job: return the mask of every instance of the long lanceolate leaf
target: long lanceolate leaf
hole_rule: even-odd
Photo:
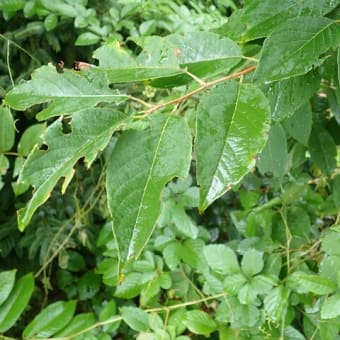
[[[334,9],[340,2],[339,0],[308,0],[304,1],[298,0],[279,0],[273,1],[269,0],[252,0],[245,3],[243,8],[233,12],[227,23],[223,27],[219,29],[220,33],[229,37],[234,40],[241,40],[244,42],[261,38],[268,36],[274,29],[284,22],[291,18],[302,16],[322,16]]]
[[[19,279],[14,285],[14,286],[5,302],[0,306],[0,333],[6,332],[10,328],[14,325],[26,307],[29,301],[33,291],[34,287],[34,279],[32,273],[29,273]]]
[[[63,190],[65,190],[74,173],[73,167],[80,158],[84,157],[88,166],[92,163],[96,156],[98,151],[103,150],[109,141],[114,130],[122,119],[122,115],[107,109],[90,109],[73,114],[69,127],[70,132],[63,134],[62,127],[62,120],[58,118],[47,130],[44,136],[44,142],[46,150],[41,149],[37,146],[29,156],[19,177],[20,182],[31,184],[34,188],[33,196],[26,206],[18,211],[18,222],[20,230],[24,230],[30,221],[35,210],[46,201],[60,178],[65,177]]]
[[[312,66],[320,64],[319,58],[321,54],[326,52],[330,48],[338,46],[340,42],[340,25],[335,21],[322,17],[315,18],[311,17],[298,17],[287,21],[276,29],[266,40],[263,46],[260,62],[254,77],[258,80],[276,81],[304,74],[311,70]]]
[[[113,219],[113,224],[121,261],[134,257],[138,257],[149,238],[155,226],[160,210],[160,195],[164,185],[174,177],[184,177],[188,174],[191,157],[191,137],[189,129],[183,117],[168,115],[158,114],[150,117],[150,127],[142,131],[126,131],[119,139],[114,149],[108,165],[107,176],[107,190],[109,205]]]
[[[216,87],[202,98],[197,113],[196,159],[197,165],[197,179],[200,186],[200,201],[199,208],[203,211],[215,200],[225,193],[230,186],[238,183],[247,172],[254,166],[256,154],[261,151],[265,144],[269,127],[270,113],[268,102],[264,95],[256,86],[249,84],[240,84],[235,81]]]

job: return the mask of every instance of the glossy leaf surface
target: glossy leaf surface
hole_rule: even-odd
[[[272,112],[272,119],[275,121],[280,121],[293,115],[296,110],[298,109],[309,100],[313,93],[318,90],[320,83],[320,76],[315,72],[310,72],[305,75],[294,77],[288,79],[273,83],[268,92],[268,96]]]
[[[0,331],[1,333],[5,332],[13,326],[20,316],[26,307],[29,301],[33,291],[34,286],[34,282],[33,275],[30,273],[20,278],[15,284],[10,294],[4,303],[0,307]]]
[[[149,321],[148,314],[144,311],[141,309],[134,307],[122,307],[120,310],[122,316],[124,321],[133,329],[139,332],[145,331],[150,327],[149,325]]]
[[[188,311],[185,315],[185,317],[183,321],[186,326],[188,327],[188,329],[197,334],[201,334],[207,336],[209,336],[216,328],[216,324],[214,320],[206,313],[202,311],[196,310],[192,310],[194,311]]]
[[[340,303],[340,295],[338,292],[337,294],[327,297],[322,306],[321,311],[321,318],[324,319],[329,319],[338,317],[340,315],[340,311],[339,307]]]
[[[57,332],[63,328],[71,321],[75,311],[76,305],[76,301],[69,301],[67,302],[59,301],[49,305],[38,314],[25,328],[23,334],[24,337],[29,337],[36,336],[41,338],[47,338],[53,335]]]
[[[77,315],[76,315],[68,325],[55,334],[55,338],[56,337],[68,336],[76,334],[93,325],[96,321],[95,315],[92,313],[81,313]]]
[[[249,249],[243,256],[241,263],[242,271],[249,277],[250,277],[262,271],[264,264],[263,257],[263,253],[258,251],[254,249]]]
[[[316,18],[312,17],[298,17],[289,20],[277,28],[266,40],[263,47],[260,59],[259,65],[254,76],[256,80],[269,81],[282,80],[290,77],[304,74],[311,70],[314,64],[318,65],[320,55],[328,50],[329,48],[337,46],[340,42],[340,25],[334,21],[327,18],[321,17]]]
[[[162,114],[150,117],[149,128],[141,131],[127,131],[121,136],[116,144],[109,161],[107,177],[107,190],[110,210],[113,218],[114,230],[122,262],[131,257],[138,257],[151,235],[160,212],[160,195],[164,185],[174,177],[186,177],[189,169],[191,156],[191,137],[189,128],[182,117]]]
[[[15,280],[16,270],[10,270],[8,271],[4,271],[0,272],[0,306],[8,297],[14,285]]]
[[[214,201],[222,195],[233,185],[237,184],[254,165],[256,154],[261,151],[265,143],[269,126],[270,112],[266,98],[258,88],[249,84],[240,84],[236,82],[231,82],[218,86],[202,97],[197,110],[197,131],[195,152],[197,165],[197,179],[200,186],[200,210],[204,210]]]
[[[15,133],[15,127],[13,118],[10,111],[7,107],[0,106],[0,152],[9,151],[12,147],[14,143]]]
[[[336,290],[336,284],[330,280],[324,277],[317,275],[311,274],[307,274],[303,272],[298,271],[289,276],[288,281],[288,286],[294,289],[299,292],[310,292],[314,293],[318,295],[330,294]]]
[[[34,188],[33,196],[29,202],[25,207],[18,211],[18,221],[20,230],[24,230],[36,209],[47,200],[52,190],[61,177],[65,178],[62,190],[64,191],[72,178],[74,173],[73,167],[80,158],[84,157],[87,165],[90,166],[99,151],[104,149],[109,141],[114,130],[122,118],[121,114],[105,109],[90,109],[74,114],[70,122],[65,122],[70,130],[63,133],[63,124],[62,119],[58,119],[51,125],[47,129],[43,139],[43,144],[47,150],[41,150],[37,145],[28,158],[19,177],[19,181],[24,183],[31,184]]]
[[[282,0],[272,1],[255,0],[246,2],[243,8],[234,12],[230,19],[218,32],[227,36],[235,40],[240,40],[244,42],[265,37],[269,35],[273,30],[288,19],[299,16],[321,16],[327,13],[336,7],[340,2],[340,1],[326,0],[321,1],[315,0],[299,1],[301,0]]]
[[[234,251],[230,248],[226,246],[221,244],[222,245],[208,245],[204,247],[204,255],[207,261],[210,268],[218,273],[225,275],[226,274],[240,273],[240,268],[238,262],[237,257]]]
[[[284,312],[288,304],[288,299],[290,292],[287,288],[282,286],[278,286],[269,292],[266,296],[264,300],[264,308],[269,318],[276,322],[276,321],[280,320],[281,317]]]

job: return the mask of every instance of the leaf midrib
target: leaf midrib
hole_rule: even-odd
[[[143,191],[140,201],[137,213],[135,218],[135,222],[133,228],[132,236],[129,244],[127,258],[129,258],[133,255],[137,258],[138,258],[148,240],[148,239],[144,242],[144,246],[139,250],[137,254],[134,254],[134,250],[133,249],[135,241],[134,237],[135,231],[137,227],[137,222],[141,213],[142,208],[144,199],[150,182],[158,154],[159,149],[165,132],[165,130],[172,116],[168,116],[163,126],[156,146],[153,158],[151,164]],[[155,223],[153,227],[154,229],[155,225]]]

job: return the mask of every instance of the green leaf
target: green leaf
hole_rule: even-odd
[[[37,146],[29,156],[23,168],[18,181],[30,184],[35,188],[32,198],[26,206],[18,211],[18,222],[20,230],[24,230],[29,223],[33,214],[39,206],[43,204],[49,197],[51,192],[61,177],[65,178],[62,190],[64,192],[72,178],[74,173],[73,167],[80,158],[84,157],[87,166],[90,166],[99,151],[103,150],[110,140],[111,136],[117,125],[121,120],[121,114],[112,111],[107,109],[91,109],[73,114],[71,121],[66,120],[64,126],[66,125],[67,131],[63,133],[63,121],[61,117],[48,127],[44,136],[44,144],[47,150],[41,149]]]
[[[79,294],[79,299],[82,300],[90,299],[94,297],[96,295],[100,288],[101,280],[100,276],[96,274],[93,272],[87,272],[79,279],[77,287]]]
[[[148,330],[150,326],[149,323],[149,318],[147,313],[141,309],[140,308],[132,307],[122,307],[120,310],[123,319],[126,324],[134,330],[140,332],[142,332]]]
[[[0,333],[6,332],[10,328],[13,326],[22,313],[26,307],[32,294],[34,286],[34,281],[33,274],[29,273],[19,279],[15,284],[10,294],[7,299],[0,307]]]
[[[319,89],[320,81],[320,76],[315,72],[310,72],[306,74],[296,77],[292,77],[288,79],[273,83],[268,90],[268,96],[272,112],[272,117],[274,121],[280,121],[285,118],[288,118],[294,114],[296,110],[300,108],[304,104],[306,104],[310,97]]]
[[[123,281],[118,285],[116,290],[114,295],[121,298],[130,299],[139,295],[142,289],[143,284],[142,279],[143,275],[141,273],[134,272],[130,273],[129,273],[125,276]]]
[[[66,70],[62,73],[58,73],[52,65],[43,66],[33,72],[31,80],[21,83],[10,91],[7,95],[5,101],[9,106],[17,110],[23,110],[33,105],[53,101],[53,104],[46,109],[40,112],[36,117],[40,120],[49,118],[53,116],[68,114],[89,108],[101,102],[111,102],[122,101],[126,96],[110,90],[106,79],[88,70],[87,72],[82,72],[70,70]]]
[[[237,295],[238,298],[242,305],[250,305],[255,304],[256,299],[257,297],[257,293],[249,283],[247,283],[241,287],[238,292]]]
[[[278,280],[277,279],[274,275],[264,275],[260,274],[255,276],[250,280],[250,284],[256,293],[256,294],[263,295],[267,294],[273,286],[277,285]]]
[[[221,293],[223,290],[223,284],[221,280],[219,279],[214,275],[207,271],[203,273],[204,279],[204,283],[203,292],[208,295],[212,295]]]
[[[256,154],[261,151],[265,144],[270,116],[270,112],[266,98],[260,90],[251,84],[242,84],[235,81],[218,86],[202,97],[197,110],[197,129],[196,144],[197,180],[200,186],[200,211],[204,210],[214,201],[222,195],[233,185],[237,184],[254,165]]]
[[[235,252],[230,248],[224,245],[212,244],[214,245],[208,245],[204,247],[204,255],[207,261],[210,268],[214,271],[221,274],[228,274],[239,273],[240,269]]]
[[[284,338],[287,340],[304,340],[306,339],[304,335],[299,331],[295,328],[291,326],[289,326],[285,328],[284,333]]]
[[[340,250],[339,246],[340,238],[340,232],[339,232],[332,230],[326,230],[322,235],[322,241],[321,250],[327,253],[327,254],[340,256]]]
[[[186,177],[189,169],[191,157],[191,137],[189,128],[182,117],[171,115],[158,114],[150,117],[150,128],[142,131],[130,131],[124,132],[117,142],[110,158],[107,173],[107,190],[109,206],[113,219],[115,236],[117,240],[121,261],[134,257],[138,257],[145,246],[155,227],[157,219],[160,213],[160,194],[166,183],[175,177]]]
[[[129,52],[121,47],[118,41],[114,41],[116,42],[111,42],[103,45],[93,52],[93,57],[99,61],[99,66],[103,68],[115,68],[119,69],[132,68],[136,67],[136,63],[134,58]]]
[[[207,336],[208,336],[214,331],[215,331],[217,326],[214,320],[206,313],[202,311],[196,310],[192,310],[194,311],[189,311],[185,314],[185,318],[183,320],[184,325],[192,332],[196,334],[201,334]]]
[[[20,10],[23,9],[26,3],[26,1],[24,0],[0,0],[0,10],[5,11],[15,12]]]
[[[154,331],[156,332],[165,328],[163,321],[159,314],[156,312],[151,312],[153,313],[149,313],[149,320],[150,328]]]
[[[186,73],[185,69],[199,77],[202,77],[212,73],[227,72],[241,60],[242,54],[240,49],[237,44],[228,38],[222,38],[218,35],[210,32],[188,32],[184,35],[171,35],[164,37],[153,36],[151,37],[135,38],[136,43],[144,49],[135,60],[116,43],[111,43],[102,47],[95,52],[94,57],[98,59],[100,67],[105,66],[104,70],[108,77],[110,82],[114,83],[150,80],[160,80],[154,85],[161,86],[173,86],[192,81],[192,78]],[[113,58],[108,58],[109,54]]]
[[[332,190],[332,195],[333,201],[335,205],[335,206],[339,211],[340,209],[340,175],[336,175],[334,178],[334,180]],[[340,230],[339,226],[338,227]]]
[[[262,271],[264,265],[263,256],[263,252],[260,252],[254,249],[249,249],[243,256],[241,263],[241,267],[243,272],[249,277],[250,277]]]
[[[1,106],[0,107],[0,153],[3,152],[9,151],[13,146],[15,137],[15,126],[13,118],[9,109],[5,107]]]
[[[277,27],[288,19],[304,15],[317,16],[321,16],[327,13],[336,7],[339,3],[339,1],[326,0],[320,1],[310,1],[290,0],[269,1],[257,0],[253,0],[245,3],[243,8],[233,12],[227,23],[218,30],[218,32],[235,40],[240,40],[244,42],[265,37],[273,31]]]
[[[336,144],[329,132],[320,126],[315,126],[312,130],[309,140],[309,149],[312,159],[325,175],[330,175],[336,166],[336,161],[337,149]]]
[[[23,335],[25,338],[34,336],[39,337],[43,337],[47,338],[53,335],[62,329],[71,321],[75,311],[76,305],[76,301],[70,301],[66,302],[62,301],[58,301],[49,305],[40,312],[25,328],[23,332]]]
[[[117,310],[117,308],[115,300],[111,300],[107,303],[106,303],[100,313],[99,317],[99,321],[104,321],[109,319],[116,314]]]
[[[168,290],[169,289],[172,287],[172,281],[171,276],[169,272],[163,272],[160,276],[160,284],[161,288]]]
[[[247,282],[247,278],[241,273],[239,274],[235,274],[227,275],[225,279],[224,280],[223,285],[224,289],[228,294],[233,295],[237,295],[237,294],[242,286]]]
[[[319,274],[324,277],[328,278],[334,282],[336,282],[338,278],[338,273],[340,273],[340,256],[332,255],[328,255],[324,256],[320,264],[319,269]]]
[[[339,336],[339,322],[331,322],[334,320],[327,320],[327,322],[320,322],[318,326],[319,326],[319,329],[320,339],[334,339],[338,340]]]
[[[238,331],[226,326],[219,326],[218,331],[219,336],[219,340],[228,340],[232,339],[237,338]]]
[[[180,256],[184,263],[185,263],[192,267],[197,269],[199,271],[203,271],[207,270],[207,262],[203,252],[204,252],[204,243],[201,239],[197,238],[199,239],[188,239],[183,242],[182,246],[179,250],[179,252]]]
[[[143,288],[140,295],[140,304],[143,306],[145,306],[149,304],[150,300],[156,296],[160,291],[160,278],[158,277],[154,277],[152,280],[148,281],[146,285]]]
[[[16,269],[12,270],[4,271],[0,272],[0,306],[8,297],[14,285],[16,272]]]
[[[312,17],[297,17],[287,21],[274,30],[265,41],[263,47],[258,67],[253,79],[264,81],[273,81],[280,80],[307,73],[313,66],[313,64],[318,64],[319,56],[330,48],[339,45],[340,41],[340,26],[334,21],[327,18],[321,17],[316,18]]]
[[[223,323],[231,323],[231,327],[234,329],[240,329],[246,327],[246,328],[255,326],[259,320],[260,316],[260,311],[253,305],[255,304],[247,305],[241,304],[239,300],[235,297],[227,297],[218,307],[216,313],[216,319]]]
[[[117,309],[115,300],[110,300],[103,308],[100,313],[99,316],[99,321],[106,321],[110,319],[114,318],[117,312]],[[119,325],[120,316],[116,316],[117,320],[117,322],[112,322],[111,324],[107,324],[103,325],[103,331],[106,332],[111,332],[115,330]]]
[[[239,288],[237,292],[237,296],[239,300],[242,304],[250,305],[256,303],[257,295],[265,295],[271,290],[272,286],[276,285],[276,281],[273,277],[266,275],[258,275],[249,279],[248,279],[246,284]]]
[[[62,268],[72,272],[78,272],[85,269],[86,265],[85,261],[84,256],[77,251],[69,250],[59,253],[59,266]]]
[[[290,294],[290,290],[280,285],[272,290],[265,296],[264,301],[264,309],[268,317],[269,318],[274,322],[279,322],[284,314],[286,309],[288,305],[288,299]]]
[[[83,313],[76,315],[68,325],[55,334],[55,337],[61,337],[70,336],[82,331],[95,324],[96,320],[95,315],[92,313]],[[82,333],[85,334],[87,333]]]
[[[312,128],[312,115],[311,106],[308,104],[302,106],[290,117],[283,122],[283,125],[288,134],[302,144],[306,146],[308,145],[308,142]]]
[[[198,229],[194,222],[188,215],[186,212],[184,207],[179,204],[175,204],[172,208],[171,212],[172,214],[172,220],[177,230],[183,234],[184,235],[191,238],[196,238],[198,234]]]
[[[44,26],[47,31],[51,31],[52,30],[57,26],[58,22],[58,16],[52,13],[45,18],[44,22]]]
[[[295,182],[292,182],[284,186],[284,190],[282,194],[282,202],[287,205],[292,205],[301,200],[306,192],[306,183],[303,181],[300,182],[299,181]],[[290,213],[295,214],[289,223],[293,223],[291,229],[293,229],[293,233],[296,234],[303,230],[304,236],[308,237],[310,230],[310,222],[308,214],[305,210],[293,207]]]
[[[242,205],[242,206],[245,210],[249,210],[253,207],[257,205],[259,200],[260,194],[257,192],[242,190],[239,191],[240,197],[240,201]]]
[[[163,253],[164,260],[167,265],[171,270],[175,270],[179,264],[181,259],[180,257],[180,253],[182,245],[175,241],[169,244],[164,248]]]
[[[78,15],[77,8],[76,6],[69,4],[68,4],[63,1],[58,1],[40,0],[41,3],[45,8],[54,13],[57,14],[68,17],[75,17]],[[79,6],[78,9],[79,11]]]
[[[100,36],[97,35],[91,32],[84,32],[78,36],[75,42],[75,45],[78,46],[84,46],[91,45],[95,44],[100,41]]]
[[[336,288],[336,284],[330,280],[324,277],[317,275],[310,274],[306,274],[303,272],[295,272],[288,277],[289,288],[290,287],[298,292],[311,292],[318,295],[322,295],[329,294],[335,291]]]
[[[3,154],[0,154],[0,190],[2,189],[5,183],[2,180],[2,176],[6,175],[8,170],[10,166],[10,163],[8,157]]]
[[[321,308],[321,318],[324,319],[331,319],[340,316],[340,307],[339,309],[340,303],[340,293],[335,294],[335,295],[327,297],[324,302]]]
[[[35,145],[41,143],[43,134],[45,132],[46,128],[46,123],[41,123],[43,124],[35,124],[31,125],[25,130],[20,139],[18,143],[18,151],[20,155],[25,157],[29,155]]]
[[[280,124],[276,124],[270,129],[268,140],[266,145],[259,157],[257,165],[259,170],[262,174],[270,173],[281,181],[286,173],[288,164],[288,152],[286,136],[284,130]]]
[[[280,254],[276,253],[268,254],[265,260],[265,264],[263,272],[263,274],[274,275],[272,276],[278,277],[281,271],[282,265],[282,258]]]

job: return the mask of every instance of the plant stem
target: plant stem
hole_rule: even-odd
[[[201,86],[194,90],[178,98],[169,101],[155,105],[149,109],[145,111],[141,112],[145,115],[148,115],[160,109],[173,104],[177,104],[195,95],[196,94],[201,92],[215,85],[226,81],[231,79],[238,78],[249,73],[250,73],[256,69],[256,65],[254,65],[250,67],[238,72],[229,75],[209,82],[201,84]]]

